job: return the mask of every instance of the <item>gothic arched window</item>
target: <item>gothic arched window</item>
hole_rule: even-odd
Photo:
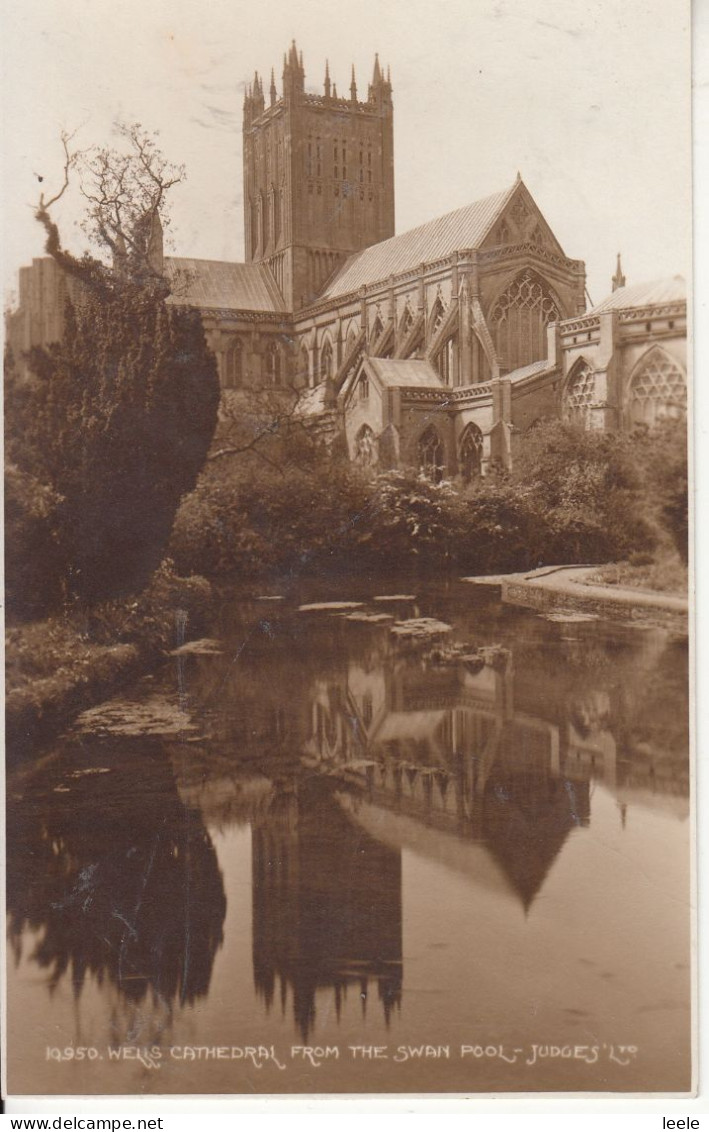
[[[333,376],[333,351],[332,344],[329,337],[326,337],[321,345],[320,358],[320,372],[321,380],[326,380]]]
[[[654,426],[664,419],[680,419],[686,416],[687,402],[686,375],[680,365],[659,347],[653,347],[638,364],[631,377],[628,389],[627,412],[630,423]]]
[[[495,303],[490,314],[488,322],[500,362],[510,371],[544,358],[547,352],[546,333],[547,326],[561,317],[558,303],[541,278],[528,269],[517,276]]]
[[[259,248],[262,253],[265,250],[268,243],[268,223],[269,219],[268,212],[268,204],[265,196],[262,192],[259,196]]]
[[[223,374],[224,388],[229,389],[233,389],[238,387],[242,384],[243,376],[243,348],[240,339],[233,339],[228,346],[224,359],[224,367]]]
[[[449,385],[454,384],[454,336],[450,336],[447,340],[440,351],[437,355],[435,361],[436,368],[444,384]]]
[[[372,343],[376,343],[382,334],[384,329],[382,320],[378,313],[372,326],[371,339]]]
[[[429,478],[438,483],[443,478],[444,464],[444,446],[436,429],[432,424],[423,431],[418,443],[418,461],[420,470]]]
[[[404,310],[400,324],[400,330],[402,337],[405,337],[409,332],[413,324],[414,319],[410,307],[407,305]]]
[[[580,359],[572,370],[565,390],[563,411],[566,419],[587,429],[590,427],[591,413],[591,407],[596,401],[596,377],[586,359]]]
[[[274,203],[273,226],[274,247],[278,244],[281,232],[282,210],[281,191],[274,189]]]
[[[251,220],[251,243],[252,255],[256,255],[258,250],[259,231],[258,218],[258,206],[256,202],[252,201],[250,206]]]
[[[267,218],[265,239],[267,245],[270,239],[275,239],[276,223],[276,200],[277,196],[275,188],[272,186],[269,190],[267,198]]]
[[[354,457],[356,462],[363,467],[371,467],[375,465],[377,461],[376,442],[375,436],[371,428],[366,424],[361,427],[356,436]]]
[[[283,379],[283,368],[281,351],[276,343],[269,343],[266,350],[266,374],[269,384],[277,387],[281,386]]]
[[[441,300],[437,299],[431,314],[431,320],[430,339],[432,340],[438,332],[444,320],[445,314],[445,310]]]
[[[481,474],[481,470],[483,443],[483,437],[480,429],[475,423],[470,423],[465,429],[461,437],[459,449],[459,463],[461,476],[466,483],[477,477]]]
[[[309,354],[305,343],[301,343],[298,355],[298,365],[296,379],[297,386],[307,386],[309,379]]]

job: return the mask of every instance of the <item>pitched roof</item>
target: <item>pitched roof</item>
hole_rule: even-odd
[[[165,269],[169,279],[176,282],[176,292],[171,298],[173,302],[204,308],[269,312],[279,313],[285,311],[284,303],[269,269],[264,264],[250,263],[239,263],[178,257],[165,257]]]
[[[365,363],[375,374],[385,386],[396,387],[409,387],[440,388],[444,386],[440,377],[433,367],[427,361],[419,359],[401,359],[375,358],[367,356],[363,359]]]
[[[513,384],[524,380],[532,376],[541,374],[545,372],[551,372],[556,368],[554,362],[545,359],[527,365],[511,371],[504,375]]]
[[[511,187],[461,208],[411,230],[383,241],[350,256],[323,293],[322,298],[331,298],[355,291],[362,286],[386,279],[390,275],[405,271],[424,263],[443,258],[457,250],[479,247],[497,217],[520,182],[516,182]]]
[[[686,282],[680,274],[663,279],[635,284],[617,289],[586,313],[584,317],[612,310],[628,309],[686,301]]]

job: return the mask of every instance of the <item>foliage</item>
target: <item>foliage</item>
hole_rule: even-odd
[[[645,429],[637,431],[633,439],[647,489],[647,505],[664,536],[670,539],[684,566],[688,561],[688,461],[686,424],[682,421],[667,421],[651,432]]]
[[[54,514],[67,595],[91,601],[140,589],[160,562],[179,500],[192,487],[203,464],[214,428],[218,403],[218,382],[214,359],[207,349],[198,312],[166,305],[163,297],[147,287],[127,281],[120,288],[99,294],[89,287],[76,308],[68,308],[63,342],[33,355],[29,421],[23,437],[27,467],[58,499]]]
[[[334,567],[348,559],[360,536],[361,514],[368,504],[366,483],[349,467],[323,459],[307,467],[288,467],[287,473],[266,463],[235,466],[227,462],[209,464],[194,493],[186,498],[178,511],[169,549],[179,572],[193,571],[210,576],[256,577],[293,571],[306,572],[327,563]]]
[[[545,524],[531,505],[531,499],[505,476],[492,476],[488,479],[476,482],[467,494],[465,505],[464,534],[459,550],[459,561],[466,572],[480,575],[505,571],[523,570],[538,565],[543,554]]]
[[[56,529],[56,513],[60,499],[51,488],[41,483],[36,477],[12,464],[7,464],[5,481],[5,588],[8,613],[11,617],[23,619],[42,616],[58,603],[61,596]]]
[[[193,575],[186,577],[177,575],[172,560],[166,559],[157,570],[146,587],[133,602],[115,598],[91,609],[86,618],[85,631],[92,641],[108,644],[112,642],[130,643],[151,651],[158,649],[168,650],[179,646],[186,637],[199,635],[205,628],[212,601],[212,590],[205,578]]]
[[[50,679],[71,682],[89,674],[101,657],[126,645],[137,646],[139,650],[150,653],[175,647],[183,633],[198,634],[204,629],[212,598],[211,587],[205,579],[197,577],[178,577],[170,560],[162,564],[137,600],[114,599],[96,606],[89,611],[73,610],[38,621],[8,626],[6,633],[7,690],[12,691]]]
[[[409,566],[483,574],[521,570],[563,562],[606,562],[649,553],[669,535],[662,524],[671,485],[681,501],[681,476],[674,474],[672,461],[646,437],[586,433],[561,421],[537,425],[521,442],[513,473],[494,472],[463,489],[449,482],[435,484],[412,470],[367,475],[316,446],[310,436],[307,460],[288,450],[281,433],[270,437],[256,455],[250,448],[236,459],[210,462],[194,493],[182,502],[173,532],[170,549],[181,572],[192,569],[208,575],[255,577],[278,574]],[[654,483],[668,479],[667,496],[660,497]]]
[[[19,592],[27,570],[30,592],[46,592],[45,608],[61,594],[68,599],[92,603],[140,590],[159,566],[181,496],[192,489],[205,460],[218,418],[219,388],[215,359],[207,347],[199,311],[168,303],[169,285],[148,263],[150,248],[146,234],[176,176],[138,126],[125,134],[139,151],[124,158],[105,150],[96,157],[98,184],[90,200],[99,241],[112,249],[117,240],[125,252],[111,269],[88,255],[79,260],[65,251],[48,209],[64,190],[38,208],[37,217],[47,231],[47,248],[71,282],[61,343],[29,352],[30,377],[10,381],[6,406],[10,451],[19,471],[12,482],[17,553],[11,565],[13,593]],[[35,599],[18,612],[43,611]],[[64,185],[75,162],[67,153],[67,162]],[[140,175],[130,172],[138,161]]]
[[[438,563],[455,560],[457,544],[461,533],[462,513],[458,494],[449,482],[435,483],[421,474],[410,471],[394,471],[378,475],[371,484],[371,495],[360,526],[359,542],[361,547],[368,547],[372,556],[383,561],[402,562],[412,558],[421,562]]]
[[[559,421],[540,422],[526,435],[515,462],[513,481],[524,494],[531,514],[535,515],[545,534],[539,548],[544,562],[597,562],[625,556],[634,549],[645,549],[653,544],[655,537],[647,515],[637,506],[642,493],[641,469],[632,439],[624,435],[586,431],[578,426]]]

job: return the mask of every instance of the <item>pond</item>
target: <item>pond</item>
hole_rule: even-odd
[[[691,1086],[690,810],[686,639],[648,626],[542,615],[501,604],[493,590],[461,582],[421,585],[362,579],[328,592],[315,585],[253,598],[227,593],[205,649],[180,655],[80,721],[42,757],[12,773],[8,785],[8,1020],[10,1093],[133,1093],[685,1091]],[[442,623],[429,634],[392,631],[401,623],[424,617]]]

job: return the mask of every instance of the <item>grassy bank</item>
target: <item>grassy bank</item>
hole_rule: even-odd
[[[8,764],[22,761],[87,707],[106,697],[158,661],[170,650],[201,631],[211,602],[211,587],[202,577],[179,578],[167,563],[154,576],[148,588],[139,596],[105,603],[90,610],[75,608],[44,620],[8,625],[6,636],[6,737]]]
[[[688,591],[688,572],[686,564],[682,562],[677,554],[666,549],[654,555],[637,555],[626,561],[601,567],[586,579],[589,583],[680,596],[686,596]]]

